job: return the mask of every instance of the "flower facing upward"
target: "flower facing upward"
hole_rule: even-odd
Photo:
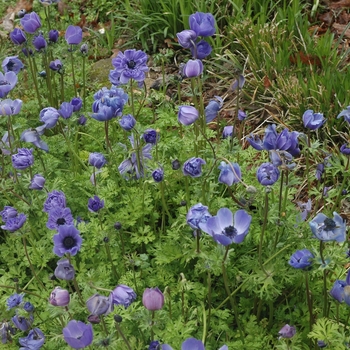
[[[24,65],[20,59],[18,59],[18,56],[9,56],[4,59],[2,63],[2,67],[5,73],[11,71],[12,71],[16,74],[18,74],[20,71],[24,66]]]
[[[73,112],[77,112],[78,111],[82,108],[83,102],[81,98],[79,97],[73,97],[70,102],[70,104],[71,104],[73,108]]]
[[[21,148],[19,148],[17,154],[12,155],[12,164],[15,169],[23,170],[31,166],[34,162],[33,149]]]
[[[77,45],[81,43],[82,39],[82,29],[78,26],[69,25],[65,33],[65,38],[66,42],[70,45]]]
[[[35,36],[32,41],[33,45],[38,52],[45,49],[47,47],[47,43],[43,35],[42,34],[38,34],[40,35]]]
[[[103,154],[96,152],[94,152],[89,154],[89,164],[97,168],[97,169],[101,169],[107,162]]]
[[[183,174],[186,176],[196,177],[200,177],[202,173],[201,165],[206,164],[206,162],[201,158],[192,157],[185,162],[183,166]]]
[[[152,172],[152,176],[155,182],[162,182],[164,177],[164,172],[162,168],[159,168],[157,169]]]
[[[295,327],[287,324],[286,325],[282,327],[278,333],[279,334],[281,338],[291,338],[295,335],[296,331]]]
[[[49,216],[48,220],[46,224],[47,228],[51,229],[52,230],[57,230],[59,226],[64,225],[73,225],[74,221],[70,208],[66,207],[64,208],[58,207],[54,207],[48,212]]]
[[[306,110],[303,115],[302,119],[303,121],[304,127],[309,129],[311,130],[315,130],[322,126],[326,121],[322,113],[314,113],[313,110]]]
[[[91,212],[96,212],[103,208],[104,206],[104,200],[102,200],[97,196],[96,195],[92,198],[89,198],[88,203],[88,210]]]
[[[44,208],[43,211],[48,213],[51,210],[56,207],[66,208],[66,198],[64,193],[60,191],[53,190],[53,191],[47,194],[47,198],[44,204]]]
[[[234,129],[233,130],[233,126],[225,126],[223,130],[222,137],[222,138],[226,139],[224,138],[232,137]]]
[[[157,288],[146,288],[143,294],[142,301],[143,304],[145,308],[151,311],[159,310],[163,307],[164,303],[164,296],[162,292],[156,287]]]
[[[9,99],[5,99],[5,100],[0,101],[0,115],[16,115],[20,112],[22,105],[22,100],[18,99],[14,100]]]
[[[137,296],[133,289],[125,285],[121,284],[120,284],[111,292],[112,296],[113,302],[116,305],[122,305],[126,308],[134,301],[135,301]]]
[[[221,162],[219,167],[217,167],[221,170],[218,181],[221,183],[228,185],[226,186],[231,186],[232,184],[240,182],[241,178],[241,171],[239,165],[236,163],[232,163],[228,164],[225,162]]]
[[[26,14],[21,18],[20,22],[23,28],[27,33],[34,34],[38,28],[39,29],[41,26],[41,22],[40,18],[35,12],[31,12],[31,13]]]
[[[202,62],[198,59],[193,59],[195,60],[189,60],[185,65],[183,68],[183,74],[188,78],[198,77],[198,76],[202,74],[203,70],[203,66]]]
[[[68,345],[75,349],[79,349],[84,348],[88,346],[92,343],[93,337],[93,330],[91,324],[86,324],[80,321],[71,320],[63,330],[63,334],[64,338]]]
[[[233,216],[232,212],[227,208],[222,208],[218,210],[217,215],[208,219],[205,223],[200,225],[200,228],[205,232],[212,236],[215,241],[225,246],[234,243],[238,244],[243,242],[244,238],[248,233],[252,217],[244,210],[237,210]]]
[[[182,124],[187,126],[193,124],[199,117],[199,111],[194,107],[186,105],[184,105],[179,107],[178,116],[178,121]]]
[[[42,190],[44,187],[46,181],[44,177],[43,176],[39,174],[35,174],[32,179],[30,184],[29,189],[40,190]]]
[[[153,145],[157,143],[160,137],[156,130],[154,129],[146,129],[143,134],[142,136],[145,142]]]
[[[25,294],[19,294],[15,293],[9,297],[6,301],[7,307],[8,307],[7,310],[9,310],[18,306],[22,303],[24,295]]]
[[[340,243],[345,241],[346,237],[346,225],[344,221],[340,215],[333,211],[333,219],[328,217],[322,213],[317,214],[315,218],[308,223],[314,236],[322,241],[336,241]]]
[[[67,119],[68,119],[72,116],[73,112],[73,107],[70,102],[62,102],[58,111],[58,112],[62,118]]]
[[[41,348],[45,341],[45,337],[42,331],[38,328],[33,328],[33,329],[29,331],[27,337],[23,338],[19,338],[19,342],[22,347],[19,349],[30,350],[38,350]]]
[[[0,98],[4,98],[15,86],[18,80],[18,78],[15,72],[11,71],[9,71],[4,74],[1,71],[0,74]]]
[[[205,350],[204,344],[203,344],[201,340],[198,340],[194,338],[188,338],[183,342],[181,346],[181,350]]]
[[[215,32],[215,20],[214,16],[210,13],[197,12],[194,14],[190,15],[189,20],[190,29],[194,31],[197,35],[198,36],[205,36],[203,37],[211,36],[216,33]]]
[[[25,214],[21,213],[16,216],[7,220],[5,223],[6,224],[1,226],[1,227],[3,230],[7,230],[11,232],[14,232],[18,230],[23,226],[26,221],[27,218]]]
[[[117,56],[113,60],[112,58],[112,63],[115,69],[110,71],[109,78],[112,84],[116,85],[125,84],[131,79],[141,83],[145,80],[145,74],[148,70],[147,63],[148,58],[146,53],[140,50],[130,49],[123,52],[119,52]]]
[[[272,185],[278,180],[280,173],[280,172],[276,166],[271,163],[266,162],[268,163],[264,163],[257,169],[256,176],[259,182],[264,186],[268,186]]]
[[[186,221],[192,229],[197,230],[195,229],[200,229],[201,224],[202,224],[206,223],[209,218],[213,216],[208,212],[208,207],[203,205],[199,203],[190,208],[186,216]]]
[[[50,296],[49,301],[53,306],[66,306],[69,304],[70,300],[70,296],[68,291],[58,286],[51,292]]]
[[[307,268],[311,266],[312,262],[312,261],[309,260],[315,257],[314,256],[308,249],[301,249],[303,250],[298,250],[290,257],[289,264],[293,267],[297,269],[303,269]]]
[[[62,259],[58,261],[57,262],[57,266],[54,272],[55,277],[59,279],[66,280],[73,280],[75,276],[75,272],[74,268],[70,263],[68,259]]]
[[[61,258],[64,254],[69,254],[73,256],[77,254],[80,249],[82,243],[82,239],[80,235],[80,232],[76,229],[74,225],[60,225],[57,230],[58,234],[54,235],[53,238],[54,245],[53,252]]]

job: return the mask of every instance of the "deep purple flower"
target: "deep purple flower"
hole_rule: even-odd
[[[343,144],[340,148],[340,152],[347,156],[350,155],[350,147],[349,149],[348,144]]]
[[[161,346],[159,342],[160,341],[151,341],[150,345],[149,346],[148,350],[159,350],[162,348],[160,348]]]
[[[11,71],[12,71],[16,74],[18,74],[20,71],[24,66],[24,65],[20,59],[18,59],[18,56],[9,56],[4,59],[2,63],[2,67],[5,73]]]
[[[8,298],[7,298],[6,302],[7,306],[7,310],[9,310],[18,306],[22,303],[24,295],[25,294],[19,294],[15,293]]]
[[[203,206],[200,202],[190,208],[186,216],[186,220],[187,224],[189,224],[190,227],[195,230],[200,229],[201,225],[201,224],[205,224],[208,219],[213,216],[209,213],[207,206]]]
[[[44,187],[46,181],[44,177],[43,176],[39,174],[35,174],[33,177],[29,186],[29,189],[40,190],[42,190]]]
[[[199,42],[195,44],[195,47],[192,46],[191,48],[191,52],[193,57],[198,59],[201,60],[209,56],[212,51],[212,48],[210,44],[204,40],[200,40]]]
[[[241,171],[239,166],[237,163],[233,163],[227,164],[227,163],[223,161],[218,168],[221,170],[218,181],[221,183],[225,184],[228,186],[232,186],[232,184],[240,182],[241,178]]]
[[[157,143],[160,137],[156,130],[152,129],[146,129],[142,135],[143,139],[146,143],[153,144],[153,145]]]
[[[21,51],[22,51],[22,52],[26,57],[33,56],[34,53],[32,49],[31,48],[23,47]]]
[[[188,338],[183,342],[181,346],[181,350],[205,350],[204,344],[203,344],[201,340],[198,340],[194,338]]]
[[[73,280],[75,276],[75,270],[73,266],[69,261],[68,259],[62,259],[58,261],[57,262],[57,266],[54,272],[55,277],[59,279],[66,280]]]
[[[303,250],[298,250],[290,257],[289,264],[293,267],[297,269],[303,269],[307,268],[311,266],[312,262],[312,261],[309,260],[315,257],[314,256],[308,249],[301,249]]]
[[[234,91],[238,89],[242,89],[245,83],[245,79],[243,75],[241,74],[239,74],[237,78],[232,84],[231,89]]]
[[[147,62],[148,58],[146,53],[140,50],[130,49],[123,52],[119,52],[117,56],[112,59],[112,63],[115,69],[110,71],[109,78],[112,84],[116,85],[129,83],[127,82],[132,79],[140,83],[144,82],[145,76],[145,72],[148,71]]]
[[[15,28],[10,34],[10,38],[12,42],[16,45],[20,45],[27,41],[25,33],[19,28]]]
[[[202,173],[201,165],[206,164],[206,162],[201,158],[192,157],[185,162],[183,166],[183,174],[186,176],[196,177],[200,177]]]
[[[224,139],[230,137],[232,137],[234,129],[233,130],[233,126],[225,126],[223,130],[222,136]]]
[[[186,105],[184,105],[179,107],[178,116],[178,121],[182,124],[187,126],[193,124],[199,117],[199,111],[194,107]]]
[[[96,167],[97,169],[101,169],[107,162],[107,161],[103,154],[96,152],[94,152],[89,154],[89,160],[88,160],[90,165]]]
[[[35,12],[31,12],[31,13],[26,14],[21,18],[20,22],[23,27],[24,31],[28,32],[26,33],[34,34],[38,28],[39,29],[41,26],[41,21],[39,17]]]
[[[48,213],[51,210],[56,207],[66,208],[66,198],[64,193],[60,191],[53,190],[53,191],[47,194],[47,198],[44,204],[44,208],[43,211]]]
[[[243,121],[245,120],[247,116],[246,114],[243,110],[239,109],[237,117],[239,121]]]
[[[17,83],[18,79],[16,73],[12,71],[10,71],[3,74],[4,73],[0,72],[0,98],[4,98],[15,86]]]
[[[23,226],[26,221],[27,218],[25,214],[21,213],[16,216],[8,219],[5,223],[6,224],[1,226],[1,227],[3,230],[7,230],[11,232],[14,232],[18,230]]]
[[[22,141],[31,143],[35,146],[47,152],[49,151],[48,146],[46,142],[42,141],[40,137],[45,131],[45,124],[41,126],[34,129],[28,129],[22,132],[20,139]]]
[[[85,126],[87,121],[87,118],[83,115],[81,115],[78,119],[78,124],[82,126]]]
[[[13,318],[12,316],[12,321],[17,329],[21,330],[22,331],[27,331],[31,326],[34,320],[34,318],[32,314],[31,315],[30,314],[28,318],[20,316],[16,314]]]
[[[177,159],[176,159],[171,162],[171,166],[173,170],[176,170],[180,169],[181,165],[180,161]]]
[[[335,241],[340,243],[346,241],[346,224],[340,215],[333,211],[333,219],[328,217],[324,213],[319,213],[314,219],[309,222],[309,225],[314,236],[322,241]]]
[[[344,118],[344,120],[348,123],[350,124],[350,106],[347,107],[347,108],[340,113],[338,114],[337,118],[345,117]]]
[[[291,338],[295,335],[296,331],[295,327],[287,324],[283,326],[278,333],[279,334],[281,338]]]
[[[82,103],[83,103],[81,98],[79,97],[75,97],[71,99],[70,104],[71,104],[73,108],[73,112],[75,112],[79,111],[82,107]]]
[[[73,256],[77,254],[80,249],[82,243],[82,239],[80,235],[80,232],[76,229],[74,225],[59,225],[57,231],[58,229],[58,234],[54,235],[53,240],[54,244],[53,253],[61,257],[65,254],[69,254]]]
[[[58,112],[61,117],[65,119],[69,119],[72,115],[73,111],[73,106],[68,102],[63,102],[61,105],[59,110],[58,111]]]
[[[27,312],[29,313],[33,312],[35,308],[34,308],[33,304],[29,302],[25,302],[23,305],[23,309]]]
[[[40,35],[35,36],[32,41],[33,45],[38,52],[39,52],[47,47],[47,43],[43,35],[42,34],[38,34]]]
[[[75,349],[79,349],[84,348],[88,346],[92,343],[93,337],[93,330],[91,324],[86,324],[80,321],[71,320],[63,330],[63,334],[64,338],[68,345]]]
[[[264,186],[269,186],[274,184],[279,178],[280,172],[278,168],[274,165],[272,163],[266,162],[268,163],[264,163],[257,169],[256,176],[260,184]]]
[[[20,350],[38,350],[41,348],[45,341],[45,337],[42,331],[38,328],[33,328],[33,329],[29,331],[27,337],[23,338],[19,338],[19,342],[21,346]]]
[[[252,217],[244,210],[237,210],[233,216],[232,212],[227,208],[222,208],[218,210],[218,211],[216,216],[210,218],[204,223],[200,223],[200,228],[205,232],[212,236],[215,241],[225,246],[234,243],[238,244],[242,243],[245,237],[248,233]]]
[[[22,100],[18,99],[14,100],[9,99],[5,99],[5,100],[0,101],[0,115],[15,115],[19,114],[20,111],[22,106]]]
[[[32,165],[33,165],[34,162],[33,149],[21,148],[19,148],[17,154],[12,155],[12,164],[15,169],[22,170],[27,168]]]
[[[69,45],[77,45],[81,43],[82,39],[82,29],[78,26],[69,25],[65,33],[65,39]]]
[[[197,35],[198,36],[202,36],[204,37],[211,36],[216,33],[215,32],[215,19],[213,15],[209,13],[197,12],[194,14],[190,15],[189,19],[189,23],[190,29],[194,31]]]
[[[210,123],[217,115],[219,111],[222,107],[223,105],[223,101],[221,97],[217,96],[215,96],[215,99],[210,100],[204,111],[206,119],[206,123]]]
[[[314,113],[313,110],[306,110],[303,115],[302,119],[303,121],[304,127],[309,129],[311,130],[315,130],[322,126],[326,121],[322,113]]]
[[[120,126],[126,131],[131,131],[134,127],[136,123],[136,121],[134,117],[130,114],[126,114],[128,115],[123,115],[121,119],[119,121]]]
[[[104,200],[102,200],[97,196],[96,195],[92,198],[89,198],[88,203],[88,210],[91,212],[97,212],[104,207]]]
[[[1,216],[3,222],[5,222],[10,219],[16,217],[18,214],[17,210],[14,208],[10,206],[5,206],[3,210],[0,212],[0,216]]]
[[[62,62],[58,59],[55,60],[50,62],[49,67],[51,70],[56,71],[59,73],[62,73],[63,71],[63,66]]]
[[[152,176],[155,182],[162,182],[164,177],[164,172],[162,168],[159,168],[157,169],[152,172]]]
[[[50,128],[54,128],[52,127],[56,126],[58,119],[60,115],[56,109],[52,107],[48,107],[41,110],[39,116],[40,121],[41,121],[45,124],[45,128],[49,129]]]
[[[195,31],[191,30],[184,30],[176,34],[179,44],[184,48],[188,48],[186,49],[193,47],[195,44],[195,40],[197,39],[197,35]]]
[[[134,301],[135,301],[137,296],[133,289],[125,285],[121,284],[120,284],[111,292],[112,296],[113,302],[116,305],[122,305],[126,308]]]
[[[49,42],[53,43],[57,43],[59,37],[59,33],[58,30],[54,29],[50,30],[48,34]]]
[[[55,207],[48,212],[49,216],[48,220],[46,224],[46,227],[53,230],[57,230],[60,225],[73,225],[74,221],[70,208],[66,207],[67,208]]]
[[[183,68],[183,73],[187,78],[191,78],[196,77],[202,74],[203,70],[203,65],[201,61],[202,60],[196,59],[192,60],[189,60],[185,65]]]
[[[91,314],[99,316],[102,315],[107,315],[111,312],[113,311],[114,307],[112,293],[111,293],[109,297],[103,296],[97,293],[92,296],[86,301],[86,305]]]
[[[142,301],[143,304],[145,308],[151,311],[159,310],[163,307],[164,303],[164,296],[162,292],[156,287],[157,288],[146,288],[143,294]]]
[[[58,286],[54,288],[54,289],[51,293],[49,299],[50,304],[54,306],[62,306],[60,307],[66,306],[69,304],[70,300],[70,295],[68,291]]]

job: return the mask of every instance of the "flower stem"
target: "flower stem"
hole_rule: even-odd
[[[309,284],[308,271],[305,271],[305,278],[306,294],[308,306],[309,312],[309,322],[310,332],[311,332],[314,321],[313,314],[312,301],[310,293]]]
[[[267,224],[268,212],[268,191],[266,191],[265,194],[265,199],[264,216],[263,223],[261,231],[259,244],[258,251],[258,257],[259,265],[266,275],[268,275],[263,265],[262,260],[262,248],[264,237],[265,232]]]
[[[106,147],[107,153],[109,148],[111,152],[113,151],[110,143],[108,132],[108,128],[109,124],[108,121],[109,120],[105,121],[104,126],[105,124],[105,135],[106,143]]]
[[[124,341],[128,349],[128,350],[132,350],[132,349],[129,342],[128,341],[125,336],[121,329],[119,324],[116,322],[115,321],[115,326],[117,331],[120,335]]]
[[[111,265],[113,276],[116,281],[119,279],[118,274],[116,270],[115,266],[113,262],[110,250],[109,243],[107,242],[106,241],[105,246],[106,252]]]
[[[73,49],[72,45],[71,44],[70,53],[71,62],[72,72],[73,84],[75,96],[77,96],[77,90],[75,77],[74,66]]]

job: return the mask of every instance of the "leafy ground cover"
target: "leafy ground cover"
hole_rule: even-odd
[[[318,349],[345,349],[349,347],[350,283],[347,225],[349,214],[349,124],[348,15],[346,2],[332,2],[326,5],[301,1],[203,1],[185,6],[180,2],[163,0],[155,9],[152,2],[80,2],[74,3],[38,2],[1,4],[9,31],[1,36],[0,110],[1,140],[0,329],[4,349],[110,348],[115,349]]]

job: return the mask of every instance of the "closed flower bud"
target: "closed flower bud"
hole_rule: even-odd
[[[277,167],[271,163],[263,163],[257,170],[256,175],[259,182],[264,186],[270,186],[272,185],[278,180],[280,173]]]
[[[42,190],[44,188],[45,182],[46,181],[44,177],[43,176],[39,174],[35,174],[32,179],[30,184],[29,189],[40,190]]]
[[[57,262],[57,266],[54,272],[54,274],[56,277],[56,278],[64,280],[73,280],[75,276],[75,272],[74,268],[70,263],[68,259],[62,259]]]
[[[88,46],[85,42],[84,44],[82,44],[80,48],[80,52],[84,55],[86,55],[88,52]]]
[[[205,112],[206,123],[208,123],[212,121],[217,115],[219,111],[222,108],[223,104],[223,100],[221,97],[217,96],[214,97],[217,99],[210,100],[204,112]]]
[[[144,131],[143,138],[146,143],[155,144],[157,143],[159,139],[159,135],[156,130],[152,129],[148,129]]]
[[[164,303],[164,296],[162,292],[156,287],[157,288],[146,288],[146,289],[143,294],[142,301],[143,304],[145,308],[151,311],[159,310],[163,307]]]
[[[32,303],[28,302],[25,302],[23,306],[23,308],[26,312],[31,313],[34,311],[34,307]]]
[[[177,159],[176,159],[172,161],[171,165],[173,170],[177,170],[180,169],[181,165],[180,161]]]
[[[65,39],[69,45],[79,45],[82,40],[82,29],[78,26],[69,25],[67,29],[66,28]]]
[[[50,62],[49,67],[51,70],[56,71],[59,73],[63,70],[63,66],[62,62],[58,59],[55,60]]]
[[[90,153],[89,158],[89,164],[97,168],[98,169],[102,168],[107,162],[103,154],[96,152],[92,152],[94,153]]]
[[[136,298],[136,294],[133,289],[125,285],[121,284],[120,283],[112,292],[112,299],[114,304],[117,305],[123,305],[126,309]]]
[[[48,34],[49,42],[53,43],[57,43],[59,36],[59,32],[57,30],[53,29],[54,30],[50,30]]]
[[[195,39],[196,41],[197,36],[196,32],[192,30],[183,30],[183,31],[176,34],[178,39],[179,44],[184,48],[189,48],[193,46],[194,44]]]
[[[194,14],[190,15],[189,20],[190,29],[194,31],[198,36],[205,36],[203,37],[211,36],[215,33],[216,29],[215,28],[215,20],[214,16],[210,13],[197,12]]]
[[[70,104],[71,104],[73,108],[73,112],[75,112],[79,111],[82,107],[82,103],[83,103],[81,98],[79,97],[75,97],[71,99]]]
[[[187,126],[193,124],[199,117],[199,113],[197,109],[194,107],[185,105],[179,107],[178,117],[178,121],[182,124]]]
[[[230,137],[232,137],[233,133],[234,129],[233,131],[233,126],[225,126],[223,130],[222,136],[224,139]]]
[[[120,126],[126,131],[131,131],[134,127],[136,123],[136,121],[134,117],[130,114],[126,115],[123,115],[121,119],[119,121]]]
[[[122,224],[120,222],[116,222],[114,225],[114,227],[116,230],[120,230],[122,228]]]
[[[207,57],[212,52],[212,48],[210,44],[207,42],[203,40],[202,40],[198,42],[195,47],[191,47],[191,50],[192,56],[200,60],[201,60]]]
[[[16,45],[20,45],[27,41],[25,33],[20,29],[19,28],[15,28],[10,34],[10,38],[12,42]]]
[[[304,127],[309,129],[311,130],[315,130],[322,126],[326,121],[322,113],[314,113],[313,110],[306,110],[303,115],[302,119],[303,121]]]
[[[20,22],[23,28],[27,33],[34,34],[38,28],[39,29],[41,26],[41,22],[39,17],[35,12],[31,12],[31,13],[26,14],[21,18]]]
[[[155,182],[159,182],[163,181],[164,176],[164,172],[163,169],[159,168],[157,169],[152,172],[152,176]]]
[[[196,77],[202,74],[203,70],[203,66],[202,62],[198,59],[194,59],[196,60],[189,60],[186,64],[183,69],[183,73],[187,78],[191,78]]]
[[[61,105],[59,110],[58,111],[58,112],[63,119],[68,119],[72,116],[73,110],[73,106],[68,102],[63,102]]]
[[[87,118],[83,115],[81,115],[78,120],[78,124],[82,126],[85,126],[87,121]]]
[[[245,83],[245,79],[243,75],[241,74],[239,74],[237,78],[233,83],[231,87],[232,90],[234,91],[238,89],[242,89],[242,87],[243,87]]]
[[[99,293],[95,294],[87,300],[86,305],[91,314],[99,316],[102,315],[106,315],[113,311],[114,305],[113,307],[113,303],[112,292],[109,297],[101,296]]]
[[[39,35],[34,37],[34,39],[32,41],[33,45],[37,51],[40,51],[46,48],[47,44],[47,43],[45,39],[42,34]]]
[[[49,300],[50,304],[51,304],[54,306],[66,306],[69,304],[70,300],[70,296],[68,291],[60,287],[56,287],[51,293]]]
[[[200,177],[202,173],[201,165],[206,164],[206,162],[201,158],[192,157],[184,163],[183,168],[183,174],[186,176],[196,177]]]
[[[92,314],[90,315],[89,315],[87,319],[89,323],[90,322],[92,324],[99,324],[101,321],[99,317],[99,316]]]
[[[25,9],[22,9],[17,12],[17,17],[19,18],[23,18],[24,16],[27,12]]]

